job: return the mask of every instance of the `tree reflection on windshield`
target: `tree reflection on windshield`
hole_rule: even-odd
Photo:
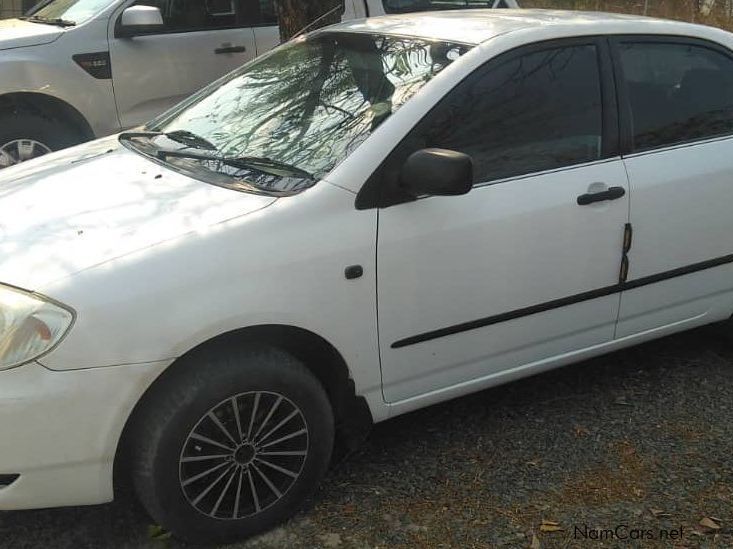
[[[216,146],[220,157],[256,157],[294,166],[318,179],[324,176],[346,157],[382,123],[440,71],[468,50],[468,46],[408,38],[352,33],[322,33],[280,48],[238,71],[229,80],[194,103],[171,113],[151,128],[162,132],[185,131],[204,138]],[[289,191],[301,185],[313,184],[293,177],[258,177],[250,169],[232,174],[231,165],[226,173],[233,177],[248,177],[249,182],[276,191]]]

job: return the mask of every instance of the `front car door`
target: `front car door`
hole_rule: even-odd
[[[678,329],[726,318],[733,309],[733,175],[733,58],[729,49],[706,41],[670,36],[648,37],[629,36],[615,38],[613,42],[623,108],[623,124],[626,136],[624,160],[631,184],[631,224],[634,232],[629,253],[629,274],[622,297],[617,337],[622,338],[669,328]]]
[[[586,39],[550,42],[507,53],[487,63],[447,95],[387,159],[376,176],[387,187],[410,152],[426,147],[453,149],[472,155],[475,168],[474,189],[460,197],[429,197],[383,206],[379,212],[378,251],[378,317],[385,400],[395,402],[474,381],[481,382],[500,375],[509,376],[531,367],[613,340],[619,300],[617,292],[624,227],[628,220],[627,176],[618,154],[615,110],[606,41]]]
[[[121,125],[125,128],[145,123],[161,112],[171,107],[204,86],[238,67],[257,55],[251,22],[257,15],[249,6],[250,0],[140,0],[127,5],[154,5],[161,10],[165,25],[164,31],[129,38],[115,37],[115,28],[122,10],[110,20],[110,52],[115,96]]]

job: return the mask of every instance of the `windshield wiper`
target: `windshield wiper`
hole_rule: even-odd
[[[193,148],[216,151],[217,147],[211,142],[204,138],[186,130],[178,130],[166,133],[157,131],[131,131],[120,134],[120,139],[151,138],[162,136],[166,137],[171,140]]]
[[[36,23],[53,25],[63,27],[69,27],[76,26],[76,22],[70,20],[59,18],[46,18],[39,16],[24,16],[19,19]]]
[[[197,149],[202,149],[215,151],[218,148],[212,143],[206,139],[192,132],[185,130],[176,130],[174,131],[162,134],[169,139]]]
[[[218,162],[235,168],[244,169],[254,169],[261,172],[274,175],[284,175],[277,172],[284,172],[288,175],[310,180],[315,181],[314,176],[308,172],[297,167],[286,163],[267,158],[242,156],[243,157],[231,157],[200,154],[182,151],[161,150],[156,151],[156,155],[160,160],[164,160],[168,158],[182,158],[207,161]]]
[[[152,131],[146,131],[129,131],[123,132],[119,135],[119,139],[123,139],[128,140],[136,138],[149,138],[156,137],[162,135],[162,132]]]

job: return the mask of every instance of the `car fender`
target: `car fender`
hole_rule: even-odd
[[[0,98],[19,93],[36,94],[53,98],[65,103],[81,114],[96,136],[104,136],[120,129],[111,79],[97,79],[88,74],[73,61],[73,56],[80,52],[70,46],[69,35],[65,35],[50,46],[37,46],[20,48],[4,51],[0,63]],[[107,49],[105,36],[103,43],[99,44],[90,41],[88,50],[103,51]]]

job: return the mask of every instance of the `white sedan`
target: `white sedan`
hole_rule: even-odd
[[[343,23],[304,37],[252,62],[140,129],[8,168],[0,176],[0,510],[102,503],[113,499],[115,480],[129,475],[153,520],[188,541],[230,541],[270,528],[303,507],[325,473],[334,448],[354,446],[374,423],[431,404],[686,329],[730,319],[733,300],[733,35],[707,27],[627,16],[563,12],[485,10],[386,17]]]

